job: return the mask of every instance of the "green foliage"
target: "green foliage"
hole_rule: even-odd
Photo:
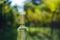
[[[59,40],[60,38],[59,37],[59,33],[60,29],[53,29],[53,33],[51,35],[51,28],[49,27],[35,27],[37,28],[33,27],[28,27],[27,29],[29,30],[25,32],[27,32],[27,39],[25,40]],[[20,33],[21,32],[17,31],[18,33],[17,40],[21,40],[19,38]],[[59,31],[58,32],[58,30],[59,30]]]
[[[7,1],[2,0],[2,3],[0,3],[0,9],[1,7],[0,12],[0,40],[16,40],[17,34],[17,30],[16,30],[18,25],[19,25],[16,20],[16,22],[15,23],[15,19],[19,17],[18,15],[17,17],[18,13],[17,11],[15,12],[14,13],[13,8],[11,8],[9,4],[5,4]],[[15,18],[15,16],[16,16],[16,17]]]
[[[40,5],[35,5],[31,2],[25,5],[25,7],[26,9],[25,10],[26,11],[26,15],[25,14],[26,24],[30,23],[29,26],[32,26],[35,25],[36,26],[38,25],[38,26],[41,26],[42,25],[43,26],[43,25],[46,25],[46,26],[50,25],[51,22],[53,21],[53,22],[56,22],[57,20],[59,20],[60,17],[60,12],[59,12],[59,9],[60,7],[59,7],[60,1],[59,0],[56,1],[56,0],[43,0],[42,3]],[[38,24],[41,24],[41,25]],[[35,21],[33,22],[33,21]],[[46,23],[44,24],[44,23]],[[59,15],[58,15],[59,14]],[[32,17],[33,16],[33,17]],[[58,16],[59,16],[59,17]],[[28,20],[28,21],[27,20]],[[36,23],[36,24],[35,23]],[[47,24],[47,25],[46,25]]]
[[[58,28],[60,27],[60,0],[43,0],[41,1],[42,3],[38,5],[35,5],[32,2],[29,2],[29,3],[25,4],[25,12],[26,12],[26,15],[25,15],[25,24],[27,27],[32,27],[30,29],[29,28],[27,28],[28,31],[26,32],[30,35],[28,35],[28,39],[27,40],[31,39],[30,40],[40,40],[41,39],[41,40],[50,40],[51,37],[51,35],[50,36],[51,32],[53,32],[52,38],[53,40],[59,40],[59,38],[60,36],[58,37],[58,35],[60,35],[59,33],[60,33],[59,31],[60,31],[59,29],[57,29]],[[7,0],[3,0],[0,2],[0,40],[16,40],[16,38],[17,36],[16,36],[17,30],[16,30],[17,28],[20,25],[20,16],[18,10],[17,10],[16,6],[13,7],[10,7],[10,4],[6,4]],[[54,30],[49,28],[33,28],[33,27],[41,27],[42,26],[42,27],[47,27],[47,26],[55,29]],[[55,28],[56,28],[56,29]],[[52,30],[52,31],[51,30]]]

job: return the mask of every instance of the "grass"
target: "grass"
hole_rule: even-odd
[[[34,36],[36,37],[32,38],[34,37],[30,36],[28,32],[32,33],[33,34],[35,32],[39,32],[37,34],[40,35],[41,33],[41,36],[44,34],[50,35],[51,29],[48,27],[38,27],[40,28],[36,27],[37,28],[33,27],[29,27],[25,30],[27,30],[28,36],[27,35],[27,40],[34,40],[35,39],[38,40],[37,35]],[[17,31],[17,40],[20,40],[20,31]]]

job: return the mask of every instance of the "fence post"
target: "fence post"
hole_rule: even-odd
[[[27,34],[25,25],[24,24],[24,14],[22,15],[20,15],[20,24],[22,24],[18,27],[17,31],[18,29],[19,35],[17,35],[21,38],[17,40],[26,40],[26,35],[27,37],[26,33]]]

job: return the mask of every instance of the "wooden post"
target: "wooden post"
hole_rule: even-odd
[[[20,15],[20,24],[23,25],[24,25],[24,15]]]
[[[26,33],[26,28],[24,24],[24,14],[23,15],[20,15],[20,23],[21,24],[20,27],[18,28],[18,34],[20,34],[18,35],[20,39],[17,40],[26,40],[26,34],[28,34]],[[20,35],[20,36],[19,35]]]

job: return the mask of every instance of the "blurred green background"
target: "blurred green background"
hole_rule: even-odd
[[[25,4],[25,8],[24,8],[26,13],[24,17],[25,17],[25,26],[29,28],[27,28],[28,30],[27,31],[28,35],[27,36],[27,40],[60,40],[60,0],[40,0],[41,4],[37,5],[35,3],[34,4],[32,0],[31,2]],[[8,2],[8,0],[4,0],[0,1],[0,40],[16,40],[20,38],[16,35],[20,35],[18,33],[20,32],[17,32],[17,28],[19,27],[20,23],[20,17],[19,13],[17,9],[17,7],[18,6],[10,7],[10,3],[11,3],[10,1],[7,5],[6,2]]]

